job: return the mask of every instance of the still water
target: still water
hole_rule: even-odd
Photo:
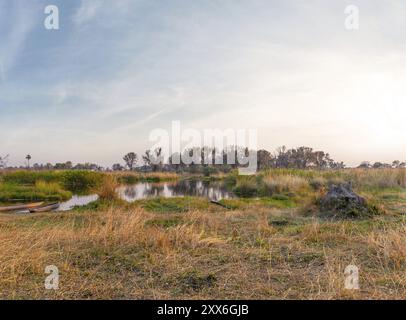
[[[58,207],[58,211],[64,211],[71,210],[73,207],[78,206],[83,206],[88,204],[98,199],[98,195],[90,195],[80,196],[74,195],[71,199],[65,202],[62,202],[59,208]]]
[[[120,197],[125,200],[131,202],[143,199],[157,197],[164,197],[168,198],[173,197],[194,196],[199,197],[204,197],[218,201],[218,200],[231,198],[234,196],[220,183],[196,181],[187,180],[174,183],[140,183],[133,185],[120,187],[118,190]]]
[[[144,199],[158,197],[163,197],[167,198],[189,196],[204,197],[213,200],[218,201],[222,199],[227,199],[235,197],[221,182],[210,182],[186,180],[184,181],[157,183],[139,183],[132,185],[127,185],[119,187],[117,191],[121,199],[131,202]],[[61,211],[71,210],[74,206],[82,206],[94,201],[99,197],[96,195],[90,195],[82,196],[74,195],[69,201],[62,203],[59,209]]]

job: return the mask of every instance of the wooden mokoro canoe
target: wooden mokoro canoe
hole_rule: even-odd
[[[18,211],[21,210],[28,210],[30,209],[39,207],[43,205],[43,202],[37,202],[39,203],[35,203],[16,205],[10,206],[0,207],[0,212]]]
[[[28,210],[32,213],[47,212],[55,210],[59,208],[60,204],[61,203],[58,202],[54,203],[48,204],[38,208],[35,208]]]

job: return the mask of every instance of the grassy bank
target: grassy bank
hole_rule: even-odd
[[[0,183],[0,202],[7,202],[14,201],[21,202],[41,200],[56,201],[60,201],[70,199],[73,193],[62,189],[59,184],[55,183],[51,183],[39,181],[34,184],[36,185],[29,186],[25,186],[10,184]]]
[[[39,200],[65,200],[70,198],[74,192],[76,194],[91,192],[106,192],[101,189],[111,187],[111,180],[114,179],[116,183],[127,184],[133,184],[139,182],[152,182],[173,181],[179,178],[176,174],[168,173],[150,173],[144,174],[127,172],[111,173],[104,173],[88,171],[74,170],[35,171],[29,170],[20,170],[8,172],[0,172],[0,202],[7,202],[15,199],[24,201]],[[105,184],[109,182],[110,186]]]
[[[260,172],[253,176],[239,176],[237,172],[233,172],[224,178],[226,182],[235,193],[243,197],[255,197],[267,196],[277,194],[290,194],[294,193],[301,194],[308,194],[314,191],[319,191],[327,188],[333,184],[340,184],[350,182],[356,190],[360,192],[365,191],[369,192],[378,191],[385,189],[396,189],[401,190],[406,188],[406,169],[353,169],[331,170],[310,170],[288,169],[274,169]]]
[[[41,200],[54,201],[59,201],[66,200],[72,197],[72,193],[79,193],[86,192],[101,186],[103,179],[103,175],[99,173],[88,171],[37,171],[19,170],[21,171],[3,172],[0,175],[0,202]]]
[[[117,172],[113,173],[109,173],[117,177],[118,181],[123,184],[134,184],[138,182],[154,182],[154,183],[170,181],[175,181],[179,179],[179,175],[175,173],[156,172],[148,173],[125,172]]]
[[[294,209],[281,209],[249,204],[245,207],[231,211],[207,204],[199,209],[202,204],[191,199],[177,200],[169,210],[160,210],[169,204],[161,202],[162,208],[147,203],[101,207],[98,211],[84,211],[59,214],[46,214],[24,217],[0,216],[0,298],[117,299],[122,298],[145,299],[180,299],[184,298],[221,299],[344,299],[350,298],[371,299],[406,299],[405,263],[406,259],[406,222],[404,216],[386,216],[360,221],[323,221],[313,217],[304,217]],[[360,267],[360,291],[352,291],[344,289],[344,269],[349,263]],[[44,267],[51,264],[58,266],[61,277],[58,291],[44,290]]]
[[[76,192],[81,191],[85,191],[100,185],[103,175],[104,174],[90,171],[72,170],[39,171],[23,170],[18,170],[20,171],[4,172],[0,174],[0,180],[5,184],[34,186],[39,181],[58,184],[62,187],[67,190]]]

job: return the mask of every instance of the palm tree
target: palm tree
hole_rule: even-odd
[[[31,155],[28,154],[25,159],[27,160],[28,168],[30,168],[30,160],[32,159]]]

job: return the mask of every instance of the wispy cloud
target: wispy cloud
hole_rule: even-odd
[[[25,1],[17,0],[12,2],[11,1],[9,10],[0,12],[0,14],[2,29],[1,34],[2,40],[0,44],[0,73],[3,83],[7,78],[7,74],[14,66],[19,57],[21,51],[24,47],[27,38],[30,32],[33,28],[36,22],[34,17],[31,13],[32,5]],[[5,9],[6,5],[3,3],[1,8]]]
[[[103,0],[81,0],[81,4],[79,8],[77,10],[73,18],[74,22],[79,26],[80,26],[91,21],[92,19],[96,17],[98,11],[99,11],[103,4],[107,5],[105,4],[107,3]]]
[[[212,127],[259,128],[261,147],[272,149],[282,144],[293,146],[304,144],[327,150],[336,158],[352,164],[366,159],[386,161],[396,157],[406,159],[405,130],[393,117],[382,117],[382,110],[396,111],[398,120],[406,117],[405,108],[393,107],[393,95],[403,99],[402,90],[393,84],[406,82],[406,41],[403,36],[406,25],[406,4],[400,0],[386,2],[359,0],[362,27],[357,33],[344,30],[344,1],[261,0],[251,1],[196,1],[178,0],[168,1],[130,0],[110,1],[104,0],[54,1],[60,8],[61,29],[56,33],[43,31],[43,9],[47,1],[0,0],[0,86],[0,124],[8,139],[0,139],[0,153],[11,153],[14,159],[21,158],[31,148],[41,149],[41,158],[45,161],[67,160],[98,161],[106,165],[115,159],[115,152],[142,151],[151,129],[169,126],[172,120],[180,120],[184,127],[208,128]],[[373,125],[378,119],[380,130]],[[379,81],[368,81],[378,75]]]

